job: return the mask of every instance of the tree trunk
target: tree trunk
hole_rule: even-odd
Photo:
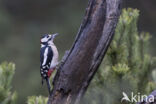
[[[121,8],[121,0],[89,0],[89,3],[87,8],[86,9],[86,14],[80,28],[79,32],[73,45],[69,52],[64,56],[63,61],[63,62],[58,69],[57,73],[54,80],[54,87],[52,93],[51,91],[51,96],[49,96],[48,104],[79,104],[80,99],[81,99],[85,92],[90,82],[97,70],[103,59],[109,45],[112,39],[117,22],[120,14]]]

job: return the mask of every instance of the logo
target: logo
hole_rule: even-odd
[[[123,94],[123,99],[122,97],[121,102],[125,100],[130,102],[130,100],[125,92],[121,93]]]
[[[133,103],[133,102],[137,103],[138,102],[145,102],[143,101],[147,102],[151,102],[149,103],[154,102],[154,95],[148,95],[150,96],[145,95],[141,95],[141,93],[133,94],[135,93],[131,92],[131,96],[129,96],[124,92],[122,92],[123,98],[122,96],[121,102],[125,101]]]

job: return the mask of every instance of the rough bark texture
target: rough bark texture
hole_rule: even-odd
[[[117,22],[118,18],[120,14],[121,4],[121,0],[89,0],[88,6],[86,9],[86,14],[80,28],[75,41],[72,47],[69,52],[65,55],[63,59],[63,63],[60,66],[54,80],[54,87],[50,97],[49,98],[48,104],[79,104],[79,102],[81,98],[84,94],[90,82],[97,70],[103,59],[109,45],[112,39],[113,35]]]

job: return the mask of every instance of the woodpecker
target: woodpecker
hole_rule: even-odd
[[[41,44],[40,53],[40,72],[42,79],[42,86],[45,79],[46,81],[49,93],[50,95],[51,88],[49,79],[52,73],[56,68],[56,67],[58,64],[58,58],[59,56],[57,48],[54,43],[53,40],[54,42],[54,38],[59,34],[57,33],[53,34],[45,34],[45,35],[41,37],[40,44]]]

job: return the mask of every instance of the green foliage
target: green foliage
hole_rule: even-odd
[[[149,94],[152,90],[156,88],[156,84],[153,80],[156,75],[156,72],[152,70],[156,67],[156,63],[155,58],[151,57],[148,53],[149,41],[150,37],[149,33],[139,33],[137,29],[137,24],[139,13],[139,11],[135,9],[127,8],[129,9],[123,9],[122,14],[120,17],[118,24],[116,29],[114,38],[110,46],[103,62],[93,80],[85,97],[84,102],[90,104],[118,104],[122,103],[120,101],[123,96],[122,97],[122,92],[126,92],[129,96],[131,92],[133,92],[137,94],[139,92],[143,94]]]
[[[17,94],[16,92],[11,92],[12,87],[11,86],[12,81],[15,71],[15,65],[13,63],[9,63],[5,62],[1,64],[0,67],[0,104],[16,104]],[[40,96],[38,97],[34,96],[30,96],[32,97],[28,97],[28,99],[27,104],[47,104],[48,98],[46,97]]]
[[[40,96],[36,97],[38,96],[30,96],[32,97],[28,97],[28,99],[27,104],[47,104],[48,98],[46,97]]]
[[[0,104],[17,104],[15,103],[17,96],[16,92],[11,92],[11,87],[12,89],[11,84],[12,80],[15,70],[15,65],[13,63],[9,63],[5,62],[1,64],[0,67]]]
[[[125,74],[128,70],[129,72],[129,67],[125,64],[124,63],[122,64],[118,63],[120,64],[116,64],[115,66],[112,66],[113,71],[117,73],[118,74]]]

